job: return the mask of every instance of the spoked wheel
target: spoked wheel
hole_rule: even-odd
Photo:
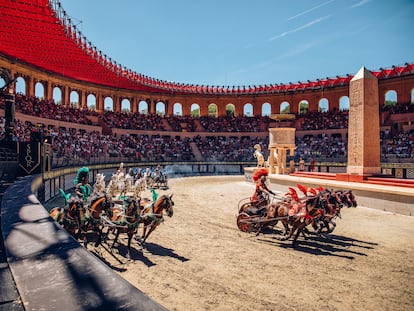
[[[240,231],[241,230],[243,232],[251,232],[253,228],[253,226],[251,222],[250,221],[252,217],[246,213],[240,213],[237,217],[237,225]]]

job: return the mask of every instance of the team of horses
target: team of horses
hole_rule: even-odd
[[[49,214],[56,221],[76,239],[82,241],[86,248],[88,241],[88,233],[95,233],[96,238],[95,243],[95,247],[99,246],[102,242],[108,242],[109,236],[114,236],[111,249],[118,243],[119,234],[127,234],[128,238],[126,258],[130,258],[131,242],[134,236],[141,249],[150,235],[164,219],[164,214],[172,218],[174,202],[171,195],[164,194],[159,196],[153,191],[153,200],[147,199],[143,199],[134,192],[129,196],[125,193],[115,196],[110,195],[110,191],[105,187],[104,176],[98,174],[91,196],[86,202],[74,195],[65,197],[65,206],[52,208]]]
[[[242,204],[239,208],[239,213],[237,217],[237,224],[240,230],[246,232],[255,232],[259,235],[266,227],[274,227],[280,222],[283,226],[283,232],[279,240],[287,240],[293,238],[292,245],[296,246],[298,242],[297,239],[301,233],[306,239],[310,234],[332,233],[336,226],[335,219],[341,217],[341,210],[343,206],[352,207],[357,207],[356,199],[351,190],[331,190],[320,187],[316,188],[312,188],[298,184],[299,189],[305,196],[299,197],[298,192],[293,188],[289,186],[289,191],[281,197],[271,196],[269,193],[262,202],[249,202]]]

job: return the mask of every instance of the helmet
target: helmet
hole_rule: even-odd
[[[268,169],[264,168],[257,170],[253,175],[252,177],[255,182],[259,180],[262,176],[268,176]]]

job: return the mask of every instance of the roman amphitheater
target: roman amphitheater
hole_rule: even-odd
[[[148,77],[121,65],[96,48],[75,25],[57,0],[0,0],[0,115],[2,126],[0,150],[1,193],[0,310],[267,310],[413,310],[414,292],[414,190],[414,63],[407,63],[385,68],[363,68],[357,73],[296,83],[242,86],[221,86],[175,83]],[[156,202],[157,197],[172,196],[173,216],[165,214],[144,244],[134,235],[128,252],[128,234],[121,233],[115,245],[113,233],[95,247],[98,231],[88,232],[86,246],[51,218],[48,212],[55,207],[70,209],[61,192],[75,193],[74,181],[86,166],[91,187],[103,173],[108,184],[115,175],[130,175],[162,168],[169,183],[140,189],[138,198]],[[340,217],[335,218],[335,230],[318,234],[308,225],[310,233],[299,235],[296,246],[283,236],[282,219],[274,226],[246,227],[237,220],[243,203],[249,202],[257,188],[252,178],[259,167],[257,150],[266,161],[267,181],[276,201],[281,202],[296,190],[305,208],[323,189],[353,191],[358,207],[347,207],[341,201]],[[127,206],[131,201],[122,192],[110,198],[110,206]],[[316,215],[307,214],[291,225],[311,224]],[[107,214],[99,220],[104,232],[113,225]],[[84,200],[73,200],[90,209],[83,189]],[[363,97],[366,85],[376,96]],[[310,193],[301,193],[301,185],[308,186]],[[140,222],[135,229],[140,233],[143,228]],[[294,133],[280,137],[274,133]],[[264,219],[254,214],[251,219]]]

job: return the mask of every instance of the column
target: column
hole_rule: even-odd
[[[348,155],[347,174],[357,174],[361,175],[368,174],[380,174],[380,139],[378,81],[376,77],[363,66],[350,82],[350,104],[349,115],[348,138]]]

